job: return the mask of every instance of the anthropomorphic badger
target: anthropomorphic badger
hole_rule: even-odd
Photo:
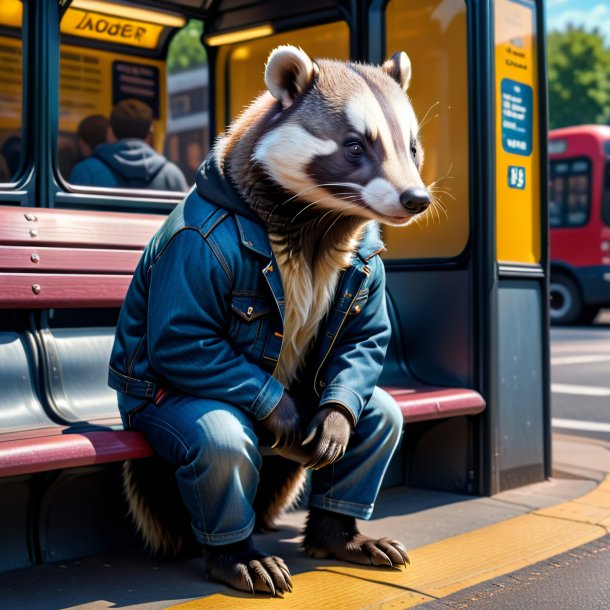
[[[306,467],[312,470],[309,514],[302,543],[307,554],[370,565],[403,565],[408,559],[403,545],[389,538],[374,540],[358,532],[356,518],[369,519],[385,471],[398,442],[403,420],[396,403],[376,385],[391,332],[385,304],[384,271],[376,222],[403,226],[428,207],[431,198],[419,175],[422,158],[417,121],[406,93],[412,69],[406,53],[397,53],[381,67],[309,58],[301,49],[284,45],[271,52],[264,75],[268,90],[254,101],[219,140],[198,173],[195,188],[171,214],[143,253],[119,317],[108,382],[118,391],[120,411],[126,426],[143,431],[159,458],[170,464],[196,540],[203,548],[209,577],[243,590],[276,593],[292,590],[289,570],[281,558],[266,555],[254,546],[251,536],[256,524],[265,530],[300,487]],[[179,542],[159,517],[164,499],[154,474],[145,493],[137,461],[126,467],[126,490],[138,526],[153,550],[176,548]],[[275,447],[274,467],[264,467],[259,446]]]

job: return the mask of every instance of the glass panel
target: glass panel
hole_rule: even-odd
[[[420,131],[425,157],[422,174],[425,184],[434,184],[432,191],[439,204],[432,206],[419,223],[403,228],[383,228],[388,251],[384,258],[438,258],[453,257],[461,253],[467,244],[469,232],[468,92],[466,6],[463,0],[391,0],[386,10],[386,48],[388,56],[397,51],[405,50],[412,61],[413,79],[408,93],[420,123]]]
[[[23,98],[22,73],[22,3],[18,0],[3,0],[0,9],[0,183],[14,182],[20,172],[22,164],[22,102]]]
[[[203,27],[200,21],[187,22],[177,15],[114,1],[96,3],[100,14],[82,10],[75,1],[63,17],[60,63],[60,124],[58,165],[62,177],[74,186],[181,192],[186,191],[194,179],[195,172],[207,152],[209,138],[207,57],[201,41]],[[171,35],[166,61],[152,57],[149,48],[162,49]],[[89,30],[81,31],[89,21],[102,24],[103,36],[93,36]],[[83,13],[78,23],[72,11]],[[126,33],[121,41],[112,39],[121,33]],[[137,37],[138,28],[147,30]]]
[[[549,209],[550,227],[555,228],[584,226],[589,221],[591,200],[591,162],[586,159],[580,159],[569,162],[550,162]]]
[[[265,89],[264,78],[264,66],[271,51],[278,45],[287,44],[299,46],[312,57],[324,57],[345,60],[349,59],[349,28],[343,21],[319,26],[301,29],[222,47],[219,51],[218,60],[216,97],[217,103],[217,131],[222,132],[232,119],[240,113],[242,109],[252,101],[256,95]],[[225,81],[225,75],[229,80]]]

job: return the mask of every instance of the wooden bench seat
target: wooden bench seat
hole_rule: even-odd
[[[109,429],[105,430],[77,431],[72,427],[56,427],[0,434],[0,477],[14,476],[50,470],[87,466],[152,456],[152,451],[143,435],[136,431]],[[409,388],[385,388],[395,399],[399,405],[406,423],[424,421],[464,415],[476,415],[484,410],[485,402],[478,392],[466,389],[423,386]]]

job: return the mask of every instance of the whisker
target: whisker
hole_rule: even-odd
[[[311,207],[321,202],[338,195],[350,195],[350,193],[339,193],[337,194],[332,194],[322,198],[310,203],[300,210],[292,218],[289,222],[292,223],[296,220],[297,217]]]
[[[339,215],[329,226],[326,230],[320,241],[322,242],[328,233],[332,228],[340,219],[343,215],[343,213],[339,213]]]
[[[435,101],[429,108],[422,119],[419,124],[418,129],[422,129],[425,125],[426,123],[426,119],[435,106],[438,106],[440,103],[440,101]],[[438,117],[438,115],[434,115],[436,116],[432,118]]]

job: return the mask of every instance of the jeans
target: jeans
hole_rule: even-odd
[[[157,405],[149,403],[132,413],[126,424],[143,432],[154,450],[159,456],[177,467],[176,474],[181,497],[192,517],[192,526],[198,542],[208,545],[223,545],[243,540],[251,534],[255,523],[255,515],[252,506],[258,483],[262,460],[253,423],[249,416],[238,408],[227,403],[171,392]],[[392,398],[383,390],[376,388],[369,403],[365,406],[343,457],[329,466],[312,472],[310,506],[365,519],[370,518],[384,474],[399,441],[403,420],[400,410]],[[119,393],[119,405],[130,398]]]

